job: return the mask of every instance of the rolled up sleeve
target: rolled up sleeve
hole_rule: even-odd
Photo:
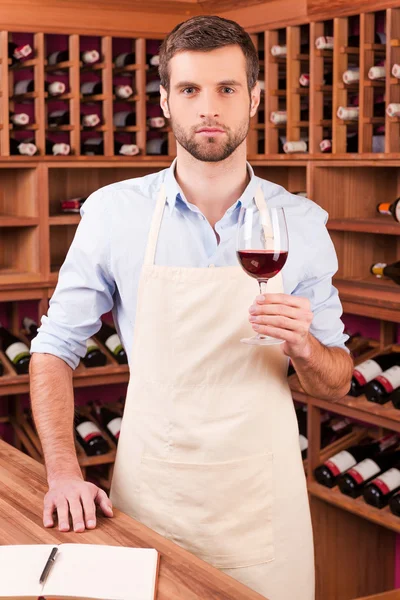
[[[306,254],[305,276],[292,293],[297,296],[309,299],[314,316],[310,329],[311,334],[326,346],[340,347],[348,351],[344,343],[350,338],[344,331],[344,325],[341,319],[343,312],[337,289],[332,285],[332,279],[338,269],[338,263],[335,249],[326,226],[329,213],[315,205],[308,221],[308,250]]]
[[[101,316],[110,311],[113,305],[113,296],[115,289],[115,283],[110,270],[110,221],[105,193],[101,190],[92,194],[81,208],[81,219],[72,243],[60,271],[57,286],[50,301],[48,313],[41,318],[41,325],[38,330],[38,334],[31,342],[31,353],[50,353],[62,359],[73,369],[77,369],[80,359],[86,355],[86,340],[97,332],[101,326]]]

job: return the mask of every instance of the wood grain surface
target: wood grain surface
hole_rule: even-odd
[[[0,545],[23,544],[48,544],[71,543],[105,544],[119,546],[156,548],[160,553],[160,564],[157,600],[263,600],[264,597],[246,587],[135,520],[114,508],[114,518],[108,518],[98,515],[96,529],[81,533],[61,532],[57,528],[45,529],[42,523],[42,514],[43,498],[47,488],[44,466],[0,439]]]

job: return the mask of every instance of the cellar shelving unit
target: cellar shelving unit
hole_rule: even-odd
[[[248,140],[248,157],[257,175],[282,185],[291,192],[306,191],[308,196],[331,214],[327,226],[339,257],[339,270],[335,278],[345,313],[381,319],[381,335],[376,347],[382,349],[395,341],[396,326],[400,323],[400,288],[388,280],[377,280],[368,273],[371,263],[396,260],[400,257],[400,224],[375,212],[378,201],[392,201],[400,195],[400,117],[374,117],[373,101],[383,82],[369,82],[367,69],[385,56],[387,75],[384,87],[386,104],[400,101],[400,81],[390,75],[393,63],[400,63],[400,9],[391,2],[370,1],[369,5],[347,7],[325,6],[309,15],[290,15],[275,22],[248,28],[262,59],[260,78],[265,82],[260,109],[265,117],[252,119]],[[148,107],[158,103],[145,92],[150,71],[145,63],[150,41],[160,43],[167,30],[127,32],[125,28],[88,28],[65,30],[58,22],[52,27],[22,27],[24,36],[30,35],[35,52],[34,58],[18,68],[11,68],[7,56],[7,41],[21,36],[17,19],[0,33],[0,302],[17,303],[28,299],[37,302],[38,319],[46,312],[61,266],[81,216],[60,214],[60,201],[76,196],[84,196],[111,182],[145,175],[168,167],[176,152],[171,128],[160,131],[168,140],[168,155],[146,156]],[[340,590],[340,600],[351,599],[393,587],[393,568],[386,564],[394,561],[394,532],[400,532],[397,518],[320,486],[312,478],[313,470],[332,448],[320,450],[319,411],[327,410],[382,428],[400,432],[400,411],[349,397],[335,403],[305,395],[294,376],[290,381],[294,399],[309,406],[309,457],[306,464],[317,549],[317,600],[333,599]],[[53,79],[55,70],[63,71],[69,88],[60,101],[70,112],[70,124],[51,131],[52,139],[68,140],[72,149],[70,157],[45,155],[45,141],[50,132],[47,122],[50,99],[44,88],[44,81]],[[0,352],[7,374],[0,378],[0,397],[9,401],[17,444],[40,459],[40,450],[19,411],[19,395],[29,392],[29,378],[13,374]],[[128,382],[128,367],[110,363],[103,367],[89,370],[81,366],[74,372],[74,388]],[[80,114],[90,106],[97,106],[103,122],[96,133],[104,138],[104,156],[81,156],[81,141],[88,133],[80,127]],[[121,72],[128,74],[123,79],[136,89],[126,105],[136,111],[136,125],[127,131],[116,131],[112,119],[118,102],[113,93],[113,83],[122,81]],[[30,130],[40,153],[34,157],[10,156],[9,136],[26,137]],[[83,69],[78,57],[87,36],[95,37],[102,53],[99,65]],[[65,37],[70,54],[68,62],[53,67],[47,64],[47,56],[56,36]],[[339,121],[335,111],[358,91],[360,112],[358,124]],[[29,105],[33,115],[31,128],[9,127],[9,111]],[[135,157],[114,156],[114,138],[123,135],[137,144],[141,153]],[[36,90],[21,98],[13,98],[12,84],[29,70],[33,75]],[[89,98],[80,96],[80,82],[90,76],[102,79],[103,93]],[[279,151],[284,140],[296,141],[304,137],[309,139],[309,152],[287,155]],[[360,80],[356,90],[343,84],[342,73],[352,63],[360,66]],[[136,63],[120,70],[114,63],[119,47],[136,52]],[[376,127],[385,124],[384,152],[373,152],[373,137]],[[316,50],[314,40],[321,35],[334,35],[334,50]],[[383,13],[386,30],[386,44],[375,45],[373,35]],[[346,153],[346,133],[351,130],[358,133],[358,153]],[[271,111],[287,110],[287,124],[276,126],[269,121]],[[349,48],[347,38],[356,24],[360,31],[360,48]],[[354,571],[362,564],[370,575],[365,584],[354,583]],[[105,457],[104,487],[109,486],[114,455]],[[269,49],[276,44],[287,45],[287,57],[273,57]],[[322,540],[328,528],[333,537],[337,530],[336,548],[328,548]],[[332,154],[321,153],[319,143],[327,137],[332,139]],[[309,88],[299,86],[298,75],[309,70]],[[19,335],[21,326],[13,309],[10,329]],[[300,109],[308,101],[308,120],[300,120]],[[354,536],[341,547],[340,540],[350,529]],[[82,468],[94,465],[79,454]],[[324,84],[324,75],[332,73],[332,84]],[[310,51],[299,51],[306,38]],[[371,555],[359,548],[361,538]],[[257,22],[257,7],[246,8],[254,11],[253,23]],[[372,561],[374,553],[382,558]],[[177,23],[185,19],[179,13]]]

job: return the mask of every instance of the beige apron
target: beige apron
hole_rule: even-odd
[[[287,361],[280,346],[250,346],[240,343],[240,338],[255,334],[248,320],[248,310],[258,293],[258,284],[238,266],[211,268],[188,268],[154,265],[155,253],[166,197],[162,185],[152,222],[139,286],[130,377],[110,496],[113,505],[271,600],[314,600],[314,561],[312,532],[306,484],[299,445],[297,420],[286,377]],[[269,281],[269,292],[283,292],[281,274]],[[260,187],[255,198],[265,201]]]

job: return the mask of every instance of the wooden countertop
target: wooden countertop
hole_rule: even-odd
[[[0,439],[0,545],[19,544],[37,544],[82,543],[137,547],[152,547],[157,549],[161,554],[158,587],[157,600],[265,600],[265,598],[155,532],[122,512],[114,509],[114,517],[110,519],[98,513],[96,529],[81,533],[69,532],[61,532],[56,528],[44,528],[42,520],[43,498],[47,490],[44,466]]]

